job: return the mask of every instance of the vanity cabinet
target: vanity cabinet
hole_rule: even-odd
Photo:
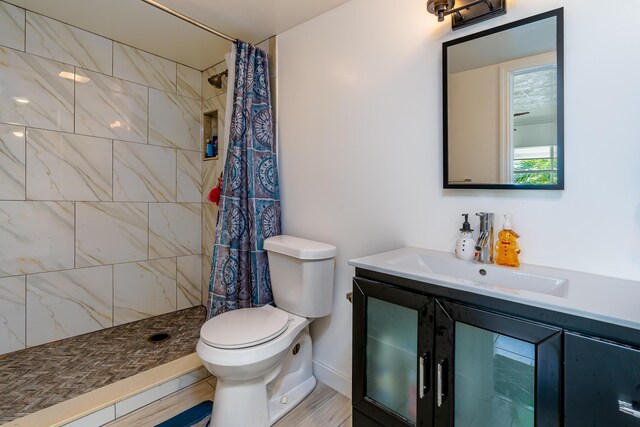
[[[391,284],[355,277],[354,282],[353,383],[353,418],[355,426],[507,426],[561,426],[562,329],[491,312],[434,296],[401,288]]]
[[[562,330],[557,328],[495,313],[444,300],[435,300],[435,416],[433,425],[462,427],[473,426],[561,426],[561,398]]]
[[[354,283],[353,354],[354,360],[352,397],[354,408],[354,422],[358,425],[411,426],[429,426],[433,415],[433,388],[431,384],[433,344],[434,300],[429,297],[364,279],[355,279]]]
[[[570,332],[565,335],[565,421],[567,426],[640,426],[640,349]]]
[[[446,253],[408,247],[348,261],[355,269],[354,285],[353,376],[353,426],[556,427],[640,427],[640,313],[634,304],[640,295],[637,282],[541,267],[523,266],[518,270],[463,262]]]

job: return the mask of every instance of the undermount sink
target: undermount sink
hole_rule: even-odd
[[[391,257],[385,262],[396,267],[410,269],[415,272],[422,272],[427,279],[431,275],[447,276],[455,281],[470,283],[487,288],[510,293],[519,293],[519,291],[528,291],[560,297],[565,297],[568,292],[568,280],[560,278],[535,274],[510,268],[487,264],[483,264],[459,260],[452,255],[448,256],[427,254],[415,248],[415,252]]]

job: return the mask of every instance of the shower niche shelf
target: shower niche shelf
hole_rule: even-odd
[[[219,135],[219,110],[212,110],[210,111],[204,112],[203,119],[203,144],[202,148],[203,158],[204,161],[215,160],[219,159],[219,155],[212,156],[210,151],[208,151],[208,143],[212,140],[213,136],[218,138],[218,151],[219,149],[220,140]]]

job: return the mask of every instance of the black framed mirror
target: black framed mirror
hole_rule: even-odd
[[[561,8],[447,42],[443,46],[444,188],[523,189],[564,189],[564,113],[563,80],[564,76],[563,27],[563,9]]]

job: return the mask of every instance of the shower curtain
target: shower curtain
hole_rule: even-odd
[[[267,54],[254,46],[238,40],[235,47],[235,81],[233,85],[233,104],[229,129],[223,180],[212,260],[212,268],[209,281],[208,318],[232,309],[261,306],[273,302],[267,256],[263,248],[264,239],[281,234],[279,192],[276,155],[274,146],[273,125]]]

